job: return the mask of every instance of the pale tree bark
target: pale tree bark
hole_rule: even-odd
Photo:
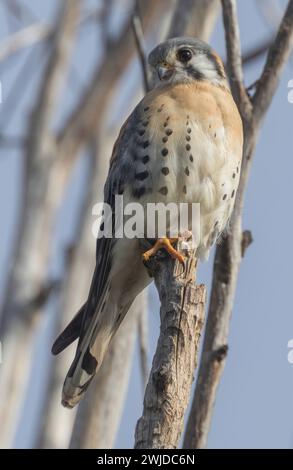
[[[1,317],[0,334],[3,343],[4,361],[1,370],[0,396],[1,410],[0,414],[1,426],[1,446],[8,446],[11,441],[16,419],[23,394],[27,377],[31,342],[31,325],[35,320],[40,307],[38,299],[44,300],[40,292],[44,289],[49,247],[49,239],[51,232],[52,220],[49,218],[43,203],[43,194],[48,181],[48,172],[54,156],[55,145],[50,132],[50,126],[60,94],[73,47],[75,28],[80,11],[80,0],[65,0],[62,4],[58,22],[52,38],[50,59],[45,69],[36,104],[32,114],[28,134],[28,140],[25,157],[23,197],[16,252],[14,258]]]
[[[184,239],[178,245],[179,251],[186,256],[184,268],[178,260],[174,261],[168,254],[164,259],[151,259],[146,265],[154,278],[161,302],[160,316],[161,320],[160,334],[145,394],[143,412],[142,416],[138,421],[135,434],[135,448],[142,449],[162,449],[177,448],[183,428],[184,415],[188,402],[196,363],[201,331],[204,320],[204,311],[206,291],[204,285],[196,286],[195,281],[196,266],[195,249],[192,245],[192,239],[188,241]]]
[[[176,0],[176,5],[175,10],[168,34],[169,38],[185,35],[188,36],[194,36],[206,41],[208,41],[215,24],[220,8],[220,4],[219,0]]]
[[[256,85],[256,91],[250,100],[244,88],[241,62],[239,32],[236,11],[236,2],[232,0],[222,0],[224,24],[226,33],[227,53],[233,94],[240,110],[244,124],[245,138],[244,151],[240,182],[233,218],[228,232],[222,243],[217,247],[214,264],[213,279],[209,309],[203,348],[199,372],[191,410],[187,425],[184,442],[184,448],[202,448],[206,446],[218,386],[224,368],[228,347],[228,334],[241,260],[250,238],[246,232],[243,238],[241,224],[245,192],[251,168],[255,148],[263,119],[270,105],[278,85],[283,70],[293,46],[293,0],[289,1],[287,8],[276,38],[269,51],[262,75]]]

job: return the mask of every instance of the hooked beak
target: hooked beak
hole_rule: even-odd
[[[163,80],[169,79],[173,74],[174,70],[172,68],[164,66],[159,66],[157,70],[158,72],[159,79],[162,81]]]

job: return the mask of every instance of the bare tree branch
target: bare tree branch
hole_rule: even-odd
[[[213,28],[217,17],[220,5],[218,0],[176,0],[176,7],[167,37],[170,38],[180,36],[184,33],[185,35],[190,36],[196,35],[198,37],[207,41]]]
[[[240,38],[236,7],[236,0],[222,0],[223,10],[223,20],[225,28],[227,51],[227,57],[228,59],[227,66],[230,79],[231,88],[235,99],[242,109],[240,110],[242,115],[250,115],[251,109],[251,104],[244,85],[244,81],[242,66],[242,62]]]
[[[0,402],[5,405],[1,407],[1,431],[4,442],[9,442],[17,413],[21,402],[21,398],[28,375],[28,371],[24,364],[15,377],[14,389],[10,388],[9,380],[2,382],[2,377],[8,377],[15,372],[14,360],[19,360],[16,356],[20,355],[20,348],[29,356],[32,340],[31,336],[33,331],[31,326],[36,316],[36,310],[32,310],[29,323],[27,315],[22,319],[22,310],[37,294],[45,283],[47,271],[47,260],[51,230],[51,222],[44,206],[44,195],[55,147],[50,132],[50,126],[68,65],[73,46],[73,40],[79,12],[80,0],[65,0],[62,4],[62,8],[52,40],[52,50],[39,91],[36,105],[32,114],[28,135],[25,158],[26,163],[23,193],[23,203],[17,243],[17,249],[9,280],[1,318],[0,330],[2,342],[9,344],[10,354],[2,367],[8,370],[1,373]],[[56,196],[53,192],[51,200]]]
[[[268,59],[260,81],[263,85],[266,92],[259,86],[252,101],[253,105],[250,112],[246,113],[246,102],[237,102],[240,111],[245,110],[244,120],[245,140],[243,160],[239,187],[232,221],[228,233],[222,242],[217,248],[214,263],[213,280],[208,317],[199,372],[190,414],[187,425],[184,442],[184,448],[202,448],[206,446],[217,389],[223,370],[228,349],[228,335],[240,264],[243,252],[243,238],[241,226],[242,211],[244,202],[244,196],[251,167],[255,148],[262,120],[272,100],[281,74],[292,47],[293,25],[293,0],[290,0],[276,39],[268,54]],[[234,60],[232,52],[234,45],[227,44],[230,65]],[[227,42],[233,37],[226,31]],[[225,21],[225,27],[229,29],[229,22]],[[224,10],[228,2],[223,0]],[[240,94],[239,99],[244,95]]]
[[[178,248],[186,257],[185,268],[177,261],[166,255],[164,260],[152,259],[148,264],[148,268],[154,277],[161,303],[160,315],[161,319],[160,334],[145,395],[143,413],[136,426],[135,439],[135,448],[142,449],[156,449],[177,448],[182,431],[184,415],[188,403],[197,357],[200,335],[203,324],[206,291],[203,285],[195,286],[196,260],[192,241],[184,240]]]
[[[270,105],[273,96],[277,88],[279,81],[281,72],[292,50],[293,40],[293,33],[292,29],[293,17],[293,2],[289,1],[287,8],[274,43],[270,49],[268,54],[266,63],[261,77],[258,83],[255,95],[253,99],[254,108],[256,113],[255,118],[258,122],[263,117]]]
[[[141,68],[142,70],[144,87],[145,91],[150,91],[150,86],[148,72],[148,66],[146,54],[145,49],[143,31],[142,24],[139,12],[138,0],[136,2],[134,10],[132,17],[132,26],[134,34],[136,46],[141,64]]]
[[[148,326],[147,307],[146,294],[143,299],[142,299],[144,303],[141,310],[142,310],[138,320],[138,335],[140,354],[140,362],[142,381],[142,387],[144,392],[146,387],[149,375],[148,358]]]
[[[4,40],[0,44],[0,62],[2,62],[8,58],[13,54],[26,47],[49,38],[53,32],[51,27],[47,25],[38,22],[34,24],[27,27]]]

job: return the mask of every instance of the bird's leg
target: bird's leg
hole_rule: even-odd
[[[177,251],[172,245],[176,243],[178,240],[178,238],[172,238],[162,237],[164,238],[159,238],[155,243],[153,247],[148,250],[142,255],[143,257],[143,261],[146,262],[153,256],[161,249],[165,249],[173,258],[178,260],[181,264],[184,264],[184,256]]]

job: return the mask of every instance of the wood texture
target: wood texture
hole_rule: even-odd
[[[196,364],[201,330],[204,318],[204,308],[206,292],[203,285],[195,286],[196,260],[190,242],[182,241],[179,245],[179,250],[186,256],[185,269],[179,262],[174,260],[168,255],[161,259],[156,257],[148,262],[148,267],[154,278],[161,302],[160,314],[161,322],[160,334],[144,399],[143,413],[136,426],[135,439],[135,448],[142,449],[160,449],[177,448],[182,431],[184,415],[188,402]]]

